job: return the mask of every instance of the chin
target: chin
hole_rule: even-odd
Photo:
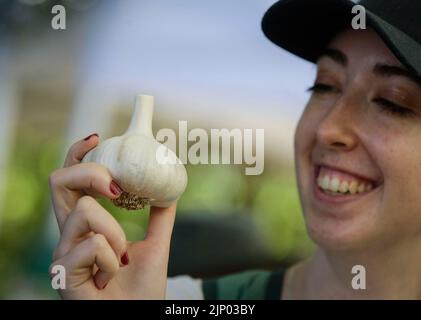
[[[372,242],[375,235],[375,230],[370,231],[372,223],[370,223],[364,219],[357,221],[357,216],[350,220],[344,220],[328,216],[318,213],[310,212],[305,218],[307,231],[311,239],[320,247],[329,251],[338,251],[342,252],[349,251],[362,250],[367,249]]]

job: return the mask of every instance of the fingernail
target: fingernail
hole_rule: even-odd
[[[96,133],[94,133],[90,135],[83,139],[85,140],[83,141],[87,141],[94,136],[98,137],[100,136]]]
[[[121,258],[121,263],[124,265],[128,265],[129,263],[129,259],[128,254],[126,251]]]
[[[112,181],[110,185],[110,191],[115,195],[119,195],[123,192],[119,185],[114,181]]]

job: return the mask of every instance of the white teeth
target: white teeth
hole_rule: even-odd
[[[322,189],[326,190],[328,189],[330,184],[330,180],[329,176],[325,176],[322,180],[321,187]]]
[[[348,181],[344,181],[340,184],[339,191],[342,193],[346,193],[348,190],[349,185]]]
[[[320,188],[326,191],[329,191],[331,195],[351,194],[353,195],[359,193],[367,192],[373,190],[373,185],[364,183],[359,183],[357,180],[347,181],[346,180],[342,181],[337,177],[332,178],[326,175],[327,176],[318,176],[317,183]]]
[[[323,179],[320,175],[317,180],[317,183],[319,187],[322,187],[322,183]]]
[[[333,192],[337,192],[339,188],[340,183],[339,179],[335,177],[336,178],[331,179],[330,182],[329,186],[329,190]]]
[[[352,181],[349,186],[349,191],[352,195],[353,194],[357,193],[358,185],[359,184],[355,181]]]

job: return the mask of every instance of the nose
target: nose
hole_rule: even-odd
[[[330,150],[345,151],[351,150],[356,147],[358,139],[355,133],[355,114],[356,110],[352,106],[344,97],[338,99],[328,112],[324,116],[320,122],[317,131],[317,140],[321,145]]]

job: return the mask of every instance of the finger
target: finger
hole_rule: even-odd
[[[99,142],[99,138],[98,134],[94,133],[79,141],[73,144],[70,148],[65,159],[64,166],[64,167],[68,167],[81,162],[86,153],[95,147]]]
[[[49,181],[54,209],[60,229],[62,230],[64,222],[70,212],[74,207],[78,199],[84,194],[101,195],[110,199],[115,199],[119,197],[122,191],[118,185],[112,178],[108,170],[103,166],[93,163],[82,163],[70,167],[57,170],[50,175]]]
[[[91,193],[95,193],[114,199],[122,192],[120,187],[118,185],[111,187],[112,177],[108,169],[104,166],[94,163],[80,163],[67,168],[59,169],[52,173],[51,178],[53,186],[59,189],[66,189],[72,191],[90,191]],[[120,190],[116,189],[112,189],[116,187],[120,188]]]
[[[120,261],[124,254],[127,254],[127,242],[125,234],[122,228],[112,215],[108,212],[94,199],[88,196],[80,198],[75,209],[66,220],[60,240],[56,250],[56,255],[55,259],[59,258],[65,255],[74,247],[79,243],[81,239],[91,232],[103,235],[114,251],[117,257],[119,257]]]
[[[65,268],[67,276],[73,280],[68,285],[75,287],[79,286],[90,280],[92,276],[92,268],[95,264],[99,269],[94,277],[93,281],[98,289],[103,289],[119,270],[119,261],[113,250],[103,235],[99,234],[96,234],[81,242],[64,256],[53,263],[53,265],[61,265]]]
[[[163,208],[151,206],[150,213],[148,228],[145,238],[146,241],[155,241],[160,243],[166,246],[169,246],[171,239],[172,232],[174,224],[176,211],[176,203],[167,208]]]

